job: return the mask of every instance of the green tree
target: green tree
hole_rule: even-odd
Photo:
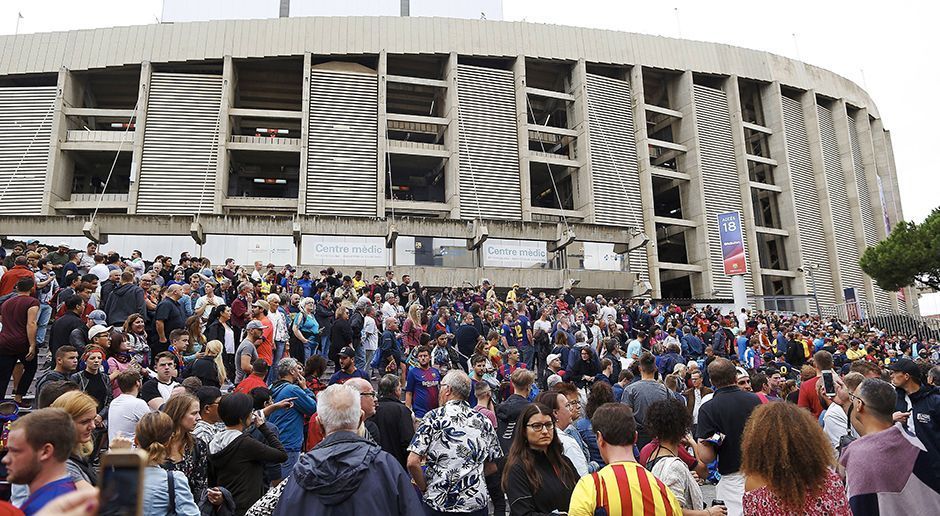
[[[859,262],[863,271],[874,279],[881,289],[891,292],[907,286],[918,284],[940,290],[940,208],[936,208],[921,224],[902,222],[897,225],[887,239],[867,249],[864,253]]]

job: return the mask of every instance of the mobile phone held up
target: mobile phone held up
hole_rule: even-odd
[[[100,500],[99,516],[137,516],[142,514],[142,509],[144,485],[144,470],[148,459],[146,454],[139,450],[116,450],[103,455],[99,478]]]
[[[830,398],[834,398],[836,394],[836,388],[834,376],[835,375],[834,371],[830,370],[823,370],[822,373],[822,379],[824,383],[824,391],[826,396]]]

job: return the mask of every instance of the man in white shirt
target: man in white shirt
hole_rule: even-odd
[[[94,274],[98,277],[100,282],[104,282],[108,279],[110,274],[110,270],[104,262],[106,256],[99,254],[94,255],[94,260],[95,264],[89,270],[89,274]]]
[[[197,299],[194,308],[194,315],[198,315],[201,316],[203,323],[203,330],[205,329],[205,325],[215,307],[226,304],[225,303],[221,296],[215,295],[215,284],[207,281],[204,286],[205,294]]]
[[[365,356],[366,370],[371,374],[372,371],[371,364],[374,354],[378,347],[378,342],[379,332],[375,318],[376,316],[376,311],[374,306],[370,304],[365,309],[365,314],[361,336],[361,342],[365,352]]]
[[[137,370],[129,369],[120,373],[116,379],[118,386],[122,393],[111,402],[108,414],[108,434],[109,442],[119,436],[133,441],[135,433],[135,427],[142,417],[152,411],[146,402],[137,396],[141,387],[141,375]]]
[[[154,410],[158,410],[170,396],[174,388],[180,384],[173,379],[176,375],[176,358],[170,351],[165,351],[160,353],[155,357],[154,366],[156,377],[149,379],[141,388],[141,398]]]
[[[398,311],[395,305],[397,304],[398,300],[397,294],[392,292],[388,292],[385,296],[385,301],[382,307],[382,311],[383,319],[386,319],[390,317],[398,317]]]

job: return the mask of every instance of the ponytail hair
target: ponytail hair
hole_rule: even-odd
[[[160,465],[165,461],[168,455],[168,450],[165,443],[169,443],[173,433],[173,421],[168,415],[162,412],[150,412],[142,417],[135,427],[135,439],[140,449],[148,453],[150,465]]]

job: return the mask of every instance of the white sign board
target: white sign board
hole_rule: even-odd
[[[483,266],[488,267],[531,268],[544,266],[547,262],[547,247],[545,242],[517,240],[489,239],[483,243]]]
[[[623,260],[624,256],[614,252],[614,243],[583,242],[584,255],[583,264],[584,269],[591,270],[618,271],[623,270]]]
[[[325,265],[340,266],[351,265],[384,267],[388,265],[389,254],[383,237],[356,237],[312,235],[303,235],[301,253],[303,265]]]

